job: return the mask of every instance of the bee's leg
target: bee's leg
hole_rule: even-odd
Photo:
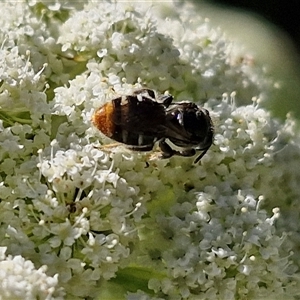
[[[125,147],[130,150],[137,151],[151,151],[153,148],[154,144],[142,145],[128,145],[118,142],[109,144],[101,145],[98,147],[94,147],[103,150],[109,150],[116,147],[121,146]]]
[[[166,108],[168,108],[170,104],[171,104],[173,100],[173,96],[171,95],[162,95],[158,97],[157,101],[158,103],[162,103]]]
[[[162,152],[162,158],[168,158],[174,155],[182,156],[187,157],[194,156],[196,153],[195,149],[191,148],[192,149],[186,149],[182,151],[178,151],[171,148],[171,146],[166,143],[164,138],[159,142],[159,146]]]
[[[113,143],[102,145],[101,145],[98,147],[96,148],[104,149],[104,150],[117,147],[123,144],[120,143],[118,142],[115,143]]]
[[[177,153],[177,155],[188,157],[193,156],[196,154],[196,150],[192,148],[190,149],[186,149]]]
[[[154,144],[149,144],[147,145],[125,145],[126,147],[127,148],[131,150],[138,151],[151,151],[153,148]]]
[[[170,145],[168,145],[165,141],[165,139],[163,139],[159,141],[159,146],[161,150],[162,154],[161,152],[161,157],[164,158],[168,158],[172,157],[172,156],[177,154],[177,151],[171,148]]]
[[[196,150],[194,149],[187,149],[181,152],[177,153],[177,155],[186,156],[194,156],[196,154]],[[207,152],[210,147],[209,145],[209,147],[202,149],[201,148],[202,152],[202,153],[199,154],[196,158],[194,162],[194,164],[197,164],[201,159]]]
[[[136,95],[148,93],[149,96],[154,99],[155,97],[155,92],[153,90],[145,88],[141,88],[141,89],[134,91],[133,94]]]
[[[208,147],[202,150],[204,151],[195,159],[194,164],[198,163],[201,159],[206,153],[208,150],[210,146]]]

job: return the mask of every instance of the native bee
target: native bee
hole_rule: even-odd
[[[153,149],[155,143],[158,142],[162,158],[168,158],[174,155],[187,156],[194,156],[197,151],[202,151],[199,156],[195,159],[195,164],[204,156],[212,144],[214,132],[214,127],[208,111],[189,101],[173,102],[173,95],[158,95],[151,89],[144,88],[136,91],[132,94],[118,97],[105,104],[96,110],[92,118],[92,122],[102,133],[118,142],[124,143],[129,149],[139,151],[149,151]]]

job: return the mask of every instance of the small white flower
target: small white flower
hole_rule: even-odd
[[[35,269],[34,265],[30,260],[26,260],[21,256],[17,256],[5,255],[6,247],[1,247],[0,268],[0,295],[1,299],[37,299],[35,298],[51,300],[52,299],[63,299],[64,293],[62,289],[58,287],[58,273],[52,277],[46,275],[47,267],[43,266],[38,269]]]

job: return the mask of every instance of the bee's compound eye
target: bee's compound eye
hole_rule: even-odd
[[[184,114],[184,121],[183,119],[185,129],[190,132],[196,135],[197,136],[201,136],[206,133],[210,126],[210,118],[208,114],[204,111],[200,109],[196,110],[198,111],[190,111]]]

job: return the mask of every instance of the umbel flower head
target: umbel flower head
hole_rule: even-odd
[[[26,261],[23,257],[19,256],[11,257],[10,255],[6,256],[5,254],[6,248],[1,246],[0,251],[0,281],[1,299],[40,299],[63,299],[64,292],[62,294],[61,288],[57,289],[58,279],[58,273],[52,277],[46,275],[47,266],[43,266],[36,270],[34,268],[32,261]]]
[[[212,28],[208,20],[201,18],[196,8],[190,4],[150,3],[98,2],[93,3],[69,2],[28,1],[2,4],[0,61],[0,246],[7,250],[1,257],[0,277],[19,274],[18,296],[27,290],[26,299],[32,299],[38,295],[40,299],[125,299],[293,299],[300,296],[299,267],[300,263],[299,242],[299,182],[300,136],[294,121],[289,115],[284,123],[274,120],[268,111],[260,106],[260,101],[271,101],[272,83],[260,66],[254,64],[218,30]],[[161,92],[169,91],[177,101],[186,100],[195,102],[209,111],[215,126],[214,143],[198,165],[193,164],[193,158],[175,157],[160,160],[150,153],[128,151],[123,145],[106,146],[112,142],[92,125],[91,118],[96,109],[120,95],[129,95],[142,86]],[[12,299],[15,286],[3,282],[0,291],[0,299]],[[36,272],[41,273],[45,281],[40,293],[36,292]],[[14,273],[10,267],[20,270]]]

